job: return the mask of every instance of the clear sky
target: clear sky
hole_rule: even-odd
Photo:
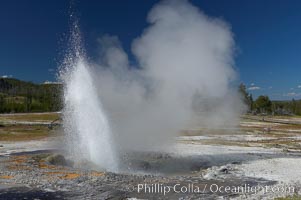
[[[209,16],[222,18],[230,24],[236,41],[237,49],[235,61],[240,81],[245,83],[255,97],[261,94],[267,94],[273,99],[301,99],[301,91],[301,1],[296,0],[190,0]],[[25,1],[15,0],[1,0],[0,5],[0,76],[9,75],[19,79],[37,82],[51,81],[55,80],[55,72],[59,63],[62,58],[68,32],[68,22],[69,0],[29,0]],[[141,34],[142,30],[147,26],[146,19],[147,13],[158,0],[76,0],[76,11],[78,15],[88,54],[92,59],[96,57],[97,51],[96,39],[105,34],[118,35],[126,51],[130,52],[132,40]]]

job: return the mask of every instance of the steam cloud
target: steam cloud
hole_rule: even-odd
[[[208,17],[196,7],[191,4],[186,0],[167,0],[159,3],[152,8],[148,15],[149,27],[144,30],[141,36],[135,39],[132,44],[132,51],[137,60],[138,66],[131,66],[128,57],[116,36],[104,36],[98,40],[101,47],[101,63],[94,64],[93,78],[111,126],[115,141],[120,149],[133,150],[149,149],[163,145],[167,147],[172,138],[182,130],[196,126],[205,126],[211,128],[227,125],[234,125],[243,107],[236,88],[231,85],[236,78],[236,73],[233,67],[234,40],[229,25],[220,19]]]

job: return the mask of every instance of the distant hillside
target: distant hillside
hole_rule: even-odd
[[[0,113],[26,112],[42,112],[59,111],[62,107],[60,100],[61,95],[62,91],[62,84],[52,83],[48,82],[44,84],[37,84],[12,78],[0,78]]]
[[[290,115],[292,114],[297,115],[301,115],[301,100],[297,100],[293,99],[291,100],[285,100],[279,101],[281,100],[276,101],[272,101],[272,109],[276,114],[285,115]]]

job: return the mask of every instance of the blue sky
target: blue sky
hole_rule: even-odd
[[[209,16],[222,18],[230,24],[236,41],[237,49],[235,61],[240,81],[245,83],[255,97],[261,94],[267,94],[273,99],[301,99],[301,55],[301,1],[297,0],[215,0],[190,0]],[[20,1],[16,0],[3,0],[0,4],[0,75],[11,75],[16,78],[37,82],[51,81],[55,80],[55,71],[63,56],[68,32],[68,20],[69,0],[47,0],[43,1],[35,0]],[[145,1],[137,0],[77,0],[76,4],[85,43],[88,54],[92,59],[96,57],[98,49],[96,39],[105,34],[118,35],[126,51],[130,54],[131,43],[133,39],[140,35],[147,24],[145,20],[148,12],[158,0],[149,0]]]

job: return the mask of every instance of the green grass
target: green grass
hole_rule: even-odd
[[[34,124],[36,125],[17,123],[20,122],[49,122],[49,123],[59,118],[61,114],[55,113],[29,113],[27,114],[10,114],[0,115],[0,141],[14,141],[29,140],[45,138],[45,137],[52,136],[56,134],[56,130],[50,130],[47,125],[40,125]],[[9,121],[13,121],[13,123],[5,123]]]
[[[1,122],[10,121],[26,121],[30,122],[45,121],[53,121],[59,118],[61,116],[57,113],[30,113],[28,114],[12,114],[0,115],[0,124]]]
[[[275,198],[275,200],[301,200],[301,196],[295,195],[294,196],[290,196],[286,197]]]
[[[3,126],[4,125],[0,126],[0,141],[17,141],[26,140],[41,139],[49,136],[53,136],[56,134],[55,131],[51,130],[49,130],[47,126],[41,126],[17,125],[7,125]]]

